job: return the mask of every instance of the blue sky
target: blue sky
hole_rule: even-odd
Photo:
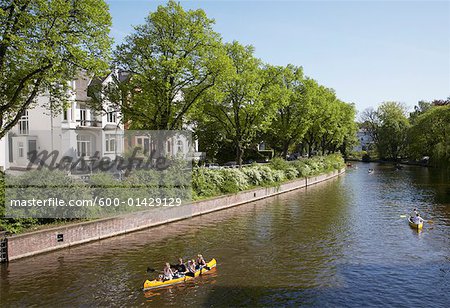
[[[255,55],[270,64],[283,65],[290,63],[303,66],[305,74],[315,79],[320,83],[336,90],[337,96],[344,101],[354,103],[360,112],[368,107],[376,107],[380,102],[392,100],[403,102],[411,108],[420,100],[444,99],[450,95],[450,1],[293,1],[244,1],[234,0],[210,1],[180,1],[185,9],[202,8],[208,16],[216,21],[215,30],[220,33],[225,41],[237,40],[241,43],[255,46]],[[128,33],[132,32],[132,26],[143,23],[146,16],[164,1],[137,0],[108,0],[113,20],[113,28],[111,33],[116,43],[120,43]]]

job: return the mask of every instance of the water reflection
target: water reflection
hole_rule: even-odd
[[[205,305],[222,306],[253,305],[272,306],[278,305],[349,306],[378,306],[382,304],[400,306],[423,304],[423,293],[433,304],[448,306],[450,239],[450,184],[448,172],[408,166],[396,172],[391,165],[359,164],[357,170],[349,170],[345,176],[320,185],[215,213],[159,227],[13,262],[1,268],[1,292],[2,306],[55,306],[118,306]],[[165,261],[174,262],[178,257],[191,258],[200,252],[208,259],[215,257],[219,265],[212,273],[186,283],[159,290],[142,291],[143,280],[154,277],[146,274],[146,267],[162,268]],[[430,223],[425,224],[422,233],[410,228],[404,215],[417,206]],[[368,174],[368,168],[376,169],[373,174]]]

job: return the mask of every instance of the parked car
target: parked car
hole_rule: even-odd
[[[220,169],[220,168],[219,164],[215,163],[206,163],[205,166],[205,168],[212,169]]]
[[[224,167],[230,168],[234,168],[238,167],[238,166],[237,162],[233,161],[231,161],[226,163],[225,162]]]

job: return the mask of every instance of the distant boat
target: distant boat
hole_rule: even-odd
[[[395,170],[399,170],[403,169],[404,166],[400,165],[402,164],[397,163],[395,166]]]
[[[410,216],[408,219],[408,222],[410,226],[411,227],[415,229],[420,230],[423,228],[423,222],[418,223],[414,223],[411,218]]]
[[[368,172],[370,174],[374,173],[374,169],[369,169]]]

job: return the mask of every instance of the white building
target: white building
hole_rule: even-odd
[[[353,151],[358,152],[364,151],[368,151],[374,143],[373,139],[369,133],[366,128],[360,128],[357,133],[357,137],[358,141],[354,148],[353,147]]]
[[[70,83],[70,105],[60,114],[53,114],[48,107],[52,104],[50,94],[45,94],[38,97],[35,105],[24,113],[16,126],[0,142],[0,168],[6,169],[13,168],[23,168],[28,166],[30,162],[28,153],[34,151],[40,152],[45,151],[51,152],[55,150],[59,152],[58,160],[65,156],[69,156],[75,159],[82,157],[88,159],[96,153],[102,157],[108,156],[112,159],[123,152],[123,126],[121,122],[121,113],[110,106],[104,106],[105,112],[97,112],[88,107],[89,98],[87,94],[87,88],[92,81],[90,77],[82,76]],[[108,82],[109,76],[101,82]]]
[[[123,156],[124,152],[136,146],[142,148],[143,152],[148,153],[155,147],[154,143],[149,136],[132,133],[127,134],[122,123],[122,113],[107,102],[103,108],[104,112],[99,112],[89,108],[87,90],[90,84],[99,82],[105,85],[112,82],[112,74],[103,79],[93,78],[82,76],[71,82],[70,105],[60,114],[53,114],[48,107],[51,105],[51,97],[47,94],[38,97],[35,105],[24,113],[19,122],[0,142],[0,169],[22,169],[30,166],[30,152],[37,151],[37,153],[58,151],[58,161],[64,156],[72,157],[74,162],[82,156],[87,161],[91,158],[108,157],[113,160],[118,156]],[[166,142],[165,153],[172,156],[183,156],[197,160],[203,157],[205,153],[198,152],[198,141],[186,136],[176,134]],[[121,82],[128,75],[118,71],[116,76]],[[51,162],[50,157],[46,162]],[[193,130],[189,126],[188,131]]]

